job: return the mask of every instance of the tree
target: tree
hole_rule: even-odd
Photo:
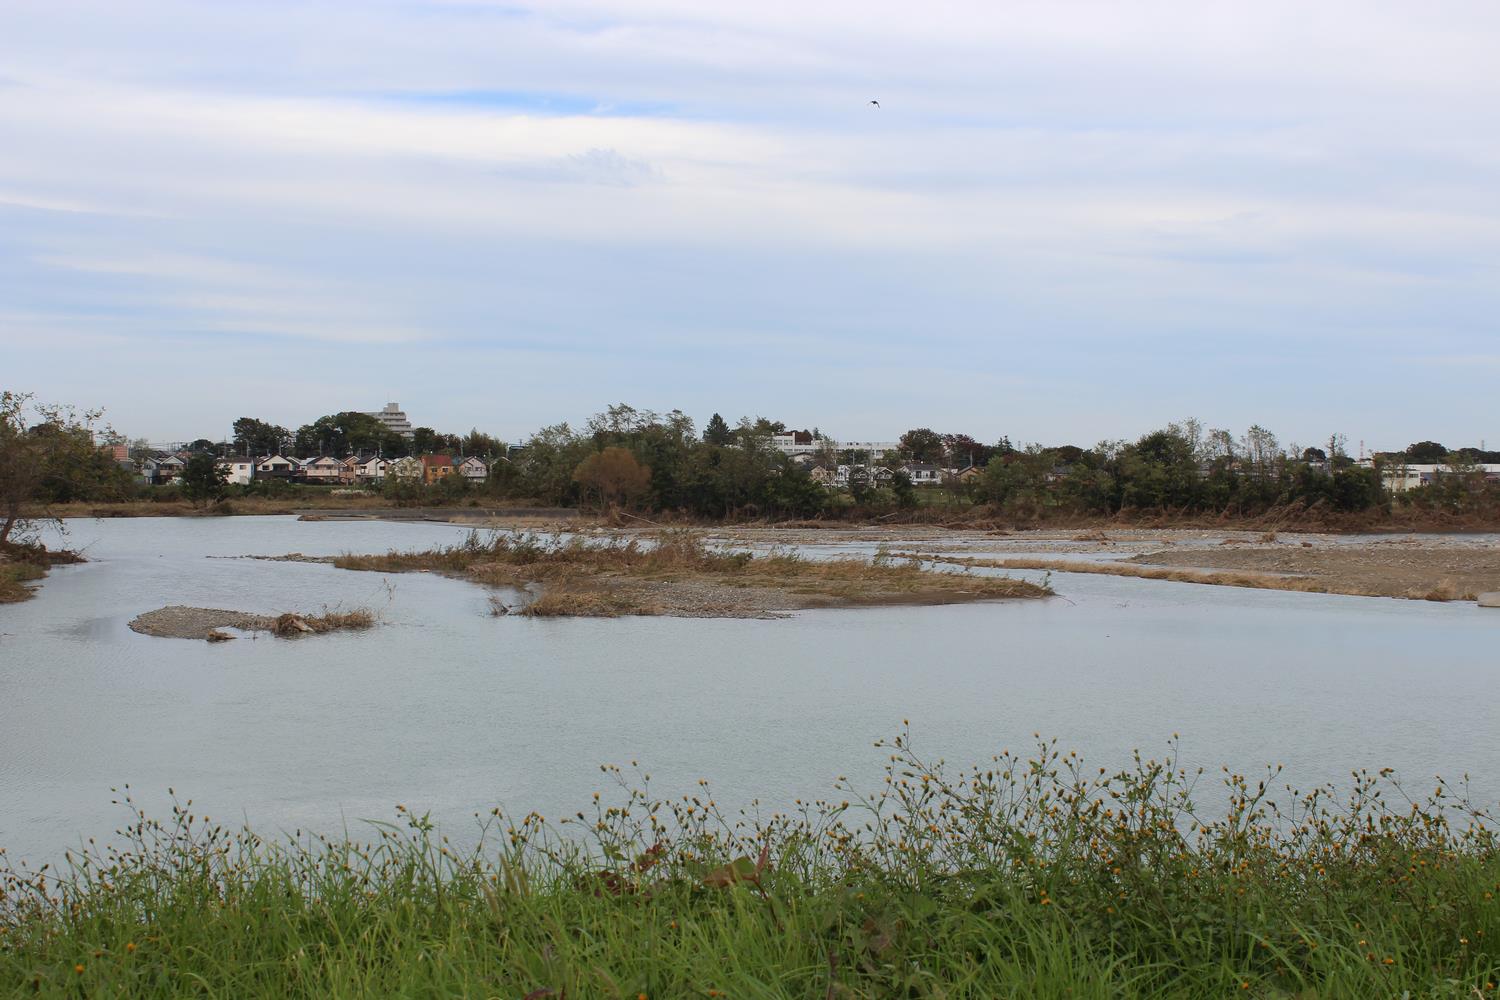
[[[898,506],[903,509],[910,509],[918,506],[918,502],[914,487],[909,475],[903,470],[899,470],[894,473],[892,481],[892,490]]]
[[[944,434],[944,448],[953,465],[961,469],[972,466],[981,467],[987,465],[994,451],[992,447],[981,444],[971,436],[964,434]]]
[[[506,446],[503,441],[486,433],[480,432],[475,428],[471,428],[470,432],[461,439],[460,450],[464,455],[486,457],[502,456],[506,454]]]
[[[35,481],[32,473],[37,461],[36,443],[27,434],[26,411],[31,399],[29,395],[6,391],[0,394],[0,518],[0,545],[6,544],[14,530],[27,528],[21,517],[22,511],[35,497]]]
[[[344,411],[324,416],[299,428],[295,436],[295,449],[300,456],[323,454],[339,456],[350,453],[378,453],[386,457],[400,457],[408,453],[409,445],[405,438],[371,415],[356,411]]]
[[[651,481],[651,468],[642,465],[629,450],[615,445],[587,456],[574,470],[573,479],[586,491],[597,491],[603,503],[609,505],[631,501],[646,491]]]
[[[1440,464],[1446,460],[1449,450],[1443,445],[1434,441],[1421,441],[1409,445],[1405,453],[1409,462],[1416,464]]]
[[[715,412],[706,425],[702,437],[704,442],[711,445],[722,446],[730,444],[733,439],[733,433],[724,419],[719,413]]]
[[[204,438],[200,438],[195,440],[187,446],[187,450],[194,453],[211,453],[215,452],[218,446],[213,442]]]
[[[242,417],[234,421],[232,426],[235,451],[242,454],[255,456],[274,454],[283,450],[287,441],[292,435],[286,428],[249,417]]]
[[[456,435],[440,433],[428,427],[419,427],[414,429],[413,437],[410,443],[411,452],[418,455],[447,452],[455,453],[461,450],[462,440]]]
[[[943,436],[928,428],[918,428],[907,431],[900,439],[900,448],[913,462],[942,464],[945,453]]]
[[[210,500],[218,500],[224,495],[227,483],[227,472],[217,464],[214,456],[205,452],[198,452],[189,457],[179,477],[180,486],[183,496],[197,505]]]
[[[11,543],[16,537],[25,536],[45,514],[35,515],[35,510],[48,504],[82,500],[111,500],[124,498],[131,488],[131,476],[94,442],[100,411],[77,412],[72,407],[36,404],[31,394],[0,391],[0,545]],[[101,433],[113,434],[105,427]]]

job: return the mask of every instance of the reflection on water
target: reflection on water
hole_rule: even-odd
[[[805,612],[781,621],[493,619],[483,589],[425,573],[387,577],[322,566],[206,557],[251,554],[366,552],[460,541],[466,530],[445,525],[227,518],[71,521],[68,544],[86,550],[90,563],[54,570],[36,600],[0,608],[0,846],[34,858],[119,825],[109,788],[128,782],[158,812],[169,785],[220,821],[247,818],[263,829],[357,829],[361,818],[388,819],[395,802],[433,812],[457,838],[469,830],[470,814],[497,804],[555,815],[577,809],[602,782],[597,763],[641,760],[658,788],[689,790],[700,776],[712,778],[724,803],[824,795],[838,773],[875,784],[881,759],[870,743],[910,719],[920,748],[963,764],[1027,745],[1038,730],[1104,766],[1123,762],[1134,746],[1157,751],[1178,731],[1187,762],[1248,768],[1281,761],[1297,784],[1342,780],[1353,767],[1394,766],[1424,790],[1433,775],[1473,774],[1476,798],[1500,800],[1499,613],[1452,605],[1230,589],[1087,575],[1052,574],[1061,599],[979,605]],[[125,625],[136,614],[172,603],[266,612],[368,604],[384,615],[379,629],[291,642],[264,637],[217,644],[136,636]]]

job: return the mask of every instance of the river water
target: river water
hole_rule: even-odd
[[[428,811],[460,842],[473,828],[472,814],[495,806],[553,816],[579,810],[605,784],[598,763],[640,761],[658,790],[687,792],[707,776],[724,804],[827,796],[840,773],[873,789],[884,757],[870,745],[909,719],[919,750],[963,764],[1029,746],[1038,731],[1101,766],[1125,765],[1133,747],[1157,755],[1176,731],[1185,764],[1248,769],[1279,761],[1298,785],[1346,781],[1352,767],[1391,767],[1423,793],[1434,775],[1472,775],[1475,799],[1500,801],[1500,613],[1463,605],[1247,590],[1077,574],[1053,574],[1058,599],[953,606],[810,611],[780,620],[491,618],[484,589],[440,576],[355,573],[321,565],[215,558],[255,554],[373,552],[460,541],[466,530],[446,525],[241,518],[70,520],[65,544],[84,551],[89,563],[55,569],[31,602],[0,606],[0,844],[14,858],[48,858],[90,836],[107,837],[126,817],[109,790],[127,783],[152,813],[163,815],[168,787],[220,821],[249,821],[261,830],[361,831],[362,819],[391,820],[396,803]],[[369,605],[383,616],[375,630],[290,641],[261,638],[218,644],[135,635],[125,624],[137,614],[173,603],[269,612]]]

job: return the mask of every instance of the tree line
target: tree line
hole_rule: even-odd
[[[1272,432],[1257,425],[1238,435],[1187,419],[1129,441],[1105,441],[1091,447],[1013,445],[1007,437],[986,445],[969,435],[915,428],[902,436],[897,455],[882,461],[894,474],[885,475],[863,455],[820,449],[814,462],[849,464],[846,489],[830,490],[772,444],[771,435],[786,432],[786,424],[762,417],[742,418],[733,426],[716,412],[700,432],[681,410],[659,413],[618,403],[576,428],[565,422],[541,428],[517,449],[477,430],[461,436],[423,428],[409,441],[365,413],[331,413],[293,431],[251,417],[234,422],[234,451],[247,454],[379,452],[389,457],[438,451],[490,458],[489,480],[476,486],[455,475],[434,486],[388,480],[384,487],[399,502],[448,502],[477,489],[492,496],[556,506],[616,507],[706,518],[870,516],[938,501],[956,506],[985,505],[997,514],[1042,518],[1052,513],[1109,516],[1134,510],[1252,516],[1293,504],[1344,512],[1375,510],[1393,502],[1383,487],[1381,465],[1445,463],[1450,474],[1397,498],[1401,504],[1456,510],[1500,510],[1500,488],[1474,472],[1473,465],[1500,455],[1480,449],[1450,449],[1431,441],[1416,442],[1401,452],[1378,455],[1374,469],[1354,462],[1338,434],[1314,447],[1283,446]],[[9,537],[28,505],[130,499],[147,491],[100,446],[125,440],[101,422],[101,413],[39,404],[25,393],[0,393],[0,541]],[[917,490],[899,469],[901,462],[925,462],[964,472],[937,491]],[[182,495],[224,495],[206,449],[184,474]],[[247,490],[292,488],[258,481]],[[818,431],[798,433],[827,442]]]

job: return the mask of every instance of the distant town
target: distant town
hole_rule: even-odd
[[[523,461],[529,443],[507,443],[476,431],[460,436],[415,426],[397,401],[378,409],[329,415],[293,432],[249,417],[236,421],[234,438],[215,442],[205,439],[153,446],[144,441],[110,444],[113,457],[144,484],[163,487],[177,481],[194,454],[212,454],[226,484],[242,486],[268,481],[332,487],[374,488],[391,479],[436,486],[452,477],[475,487],[488,483],[498,467]],[[919,427],[897,440],[840,440],[816,430],[789,430],[781,423],[748,420],[732,431],[716,413],[702,439],[723,446],[744,445],[748,434],[827,490],[856,491],[902,484],[917,488],[960,488],[978,483],[992,459],[1045,452],[1057,459],[1043,477],[1050,483],[1062,482],[1085,450],[1072,446],[1016,448],[1006,440],[987,446],[966,435],[944,435]],[[1500,483],[1500,453],[1470,447],[1451,451],[1434,442],[1418,442],[1401,451],[1347,455],[1342,438],[1335,436],[1326,447],[1307,447],[1279,456],[1328,475],[1343,467],[1378,471],[1383,489],[1402,494],[1460,473],[1487,483]],[[1205,431],[1190,422],[1168,428],[1190,439],[1203,477],[1217,460],[1245,470],[1262,467],[1279,445],[1262,428],[1254,428],[1238,443],[1225,431]],[[675,411],[667,417],[619,406],[640,423],[687,419]]]

